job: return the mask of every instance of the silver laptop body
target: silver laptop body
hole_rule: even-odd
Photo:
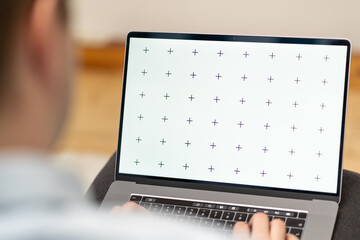
[[[216,204],[253,207],[257,209],[268,208],[284,211],[298,211],[308,215],[300,238],[307,240],[315,239],[320,240],[331,239],[341,195],[342,162],[351,47],[349,41],[340,39],[326,39],[244,36],[133,32],[127,36],[122,102],[115,178],[101,206],[103,211],[128,201],[133,194],[153,198],[166,198],[204,203],[212,202]]]

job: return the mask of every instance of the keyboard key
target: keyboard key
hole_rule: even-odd
[[[185,215],[190,216],[196,216],[198,212],[198,209],[194,208],[188,208],[185,213]]]
[[[193,225],[198,225],[200,223],[201,219],[201,218],[190,217],[189,219],[189,223]]]
[[[167,214],[171,214],[173,211],[175,207],[170,205],[164,205],[161,211],[163,213]]]
[[[186,207],[176,206],[173,213],[177,215],[184,215],[185,211],[186,211]]]
[[[282,213],[280,211],[276,211],[270,210],[272,211],[269,211],[268,215],[269,213],[269,215],[282,216]]]
[[[298,218],[306,219],[305,218],[307,217],[307,213],[299,213]]]
[[[297,213],[295,212],[279,211],[275,210],[271,210],[267,213],[270,215],[273,215],[287,217],[297,217]]]
[[[164,217],[165,219],[173,221],[177,219],[175,218],[178,216],[171,214],[164,214]]]
[[[227,223],[226,221],[225,228],[225,229],[229,230],[233,230],[234,226],[236,223],[237,222],[228,221]]]
[[[143,196],[133,195],[130,197],[130,201],[139,202],[141,201],[142,197]]]
[[[296,237],[301,238],[302,233],[302,229],[292,228],[291,227],[290,233],[295,235]]]
[[[143,207],[148,210],[150,209],[151,205],[150,203],[140,203],[139,205]]]
[[[153,203],[157,200],[155,198],[145,197],[147,198],[143,199],[143,202],[148,202]]]
[[[160,212],[161,209],[163,205],[161,204],[152,204],[149,210],[150,210],[150,212],[156,213]]]
[[[285,212],[285,216],[287,217],[291,217],[296,218],[298,215],[298,213],[294,212]]]
[[[225,238],[230,239],[232,239],[233,233],[233,231],[228,230],[226,231],[225,232]]]
[[[214,220],[213,227],[213,228],[218,229],[223,229],[225,225],[226,222],[222,220]]]
[[[240,207],[234,206],[230,206],[229,205],[228,210],[235,211],[239,211],[240,209]]]
[[[270,211],[271,210],[261,210],[263,211],[259,211],[264,213],[268,215],[269,215]]]
[[[212,224],[214,220],[210,219],[202,219],[200,223],[200,226],[203,227],[211,227]]]
[[[241,207],[240,205],[238,212],[245,212],[246,213],[248,209],[248,207]]]
[[[294,227],[303,228],[305,223],[305,220],[301,219],[296,219],[288,218],[286,222],[286,226],[290,227]]]
[[[237,213],[235,216],[234,222],[235,221],[241,221],[245,222],[247,218],[248,214],[244,213]]]
[[[248,207],[247,212],[252,213],[263,212],[259,209],[253,208],[249,208]]]
[[[220,229],[216,229],[215,228],[214,233],[220,235],[225,235],[226,232],[224,230]]]
[[[221,211],[216,210],[212,210],[210,216],[210,218],[216,219],[220,219],[223,212]]]
[[[210,210],[206,209],[200,209],[197,216],[200,217],[207,218],[209,216],[210,212]]]
[[[163,198],[158,197],[156,198],[152,197],[148,197],[144,196],[142,201],[159,203],[160,204],[172,205],[177,206],[184,206],[184,207],[188,206],[192,206],[193,202],[192,201],[182,200],[175,199]]]
[[[214,208],[217,206],[214,204],[206,204],[205,203],[204,208]]]
[[[286,227],[286,233],[289,233],[290,229],[289,227]]]
[[[176,220],[181,223],[187,223],[189,221],[189,217],[185,216],[177,216]]]
[[[227,220],[232,221],[234,219],[235,213],[233,212],[224,212],[223,216],[222,217],[223,220]]]
[[[195,207],[201,208],[205,206],[204,205],[203,203],[193,203],[192,206]]]
[[[227,209],[227,206],[225,205],[218,205],[217,204],[216,209],[225,210]]]
[[[160,218],[164,217],[164,215],[159,213],[153,213],[153,216],[156,218]]]

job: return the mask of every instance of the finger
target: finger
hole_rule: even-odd
[[[117,213],[121,212],[125,213],[134,212],[148,213],[148,211],[144,208],[137,204],[133,202],[129,202],[121,206],[116,206],[112,208],[111,213]]]
[[[251,237],[252,235],[252,239],[256,240],[269,239],[270,235],[270,232],[269,219],[267,215],[263,213],[257,213],[253,215],[250,221],[250,225],[252,232]]]
[[[246,240],[250,238],[250,226],[247,224],[243,222],[237,222],[234,227],[233,232],[233,238],[235,239]]]
[[[118,206],[114,206],[116,207],[113,207],[111,211],[112,213],[121,212],[122,208],[123,207]]]
[[[300,239],[295,236],[296,235],[291,234],[287,234],[286,236],[286,240],[298,240]]]
[[[137,204],[133,202],[128,202],[122,206],[121,209],[122,211],[127,212],[148,212],[147,210],[138,204]]]
[[[285,222],[280,219],[274,219],[270,224],[270,239],[273,240],[284,240],[286,235],[286,227]]]

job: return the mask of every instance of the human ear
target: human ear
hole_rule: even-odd
[[[37,75],[38,79],[45,82],[41,83],[46,83],[46,80],[51,81],[51,72],[53,67],[52,64],[53,38],[55,37],[54,30],[56,28],[57,20],[56,10],[57,4],[57,0],[35,0],[32,8],[30,12],[28,25],[26,35],[25,33],[26,48],[29,63],[32,72]]]

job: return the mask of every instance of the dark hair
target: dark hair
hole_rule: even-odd
[[[8,65],[12,62],[12,58],[16,40],[16,32],[21,24],[25,24],[27,22],[35,0],[0,0],[0,101],[3,94],[9,86],[9,75],[12,68],[13,67]],[[67,23],[68,15],[66,0],[58,0],[58,16],[61,22]]]

